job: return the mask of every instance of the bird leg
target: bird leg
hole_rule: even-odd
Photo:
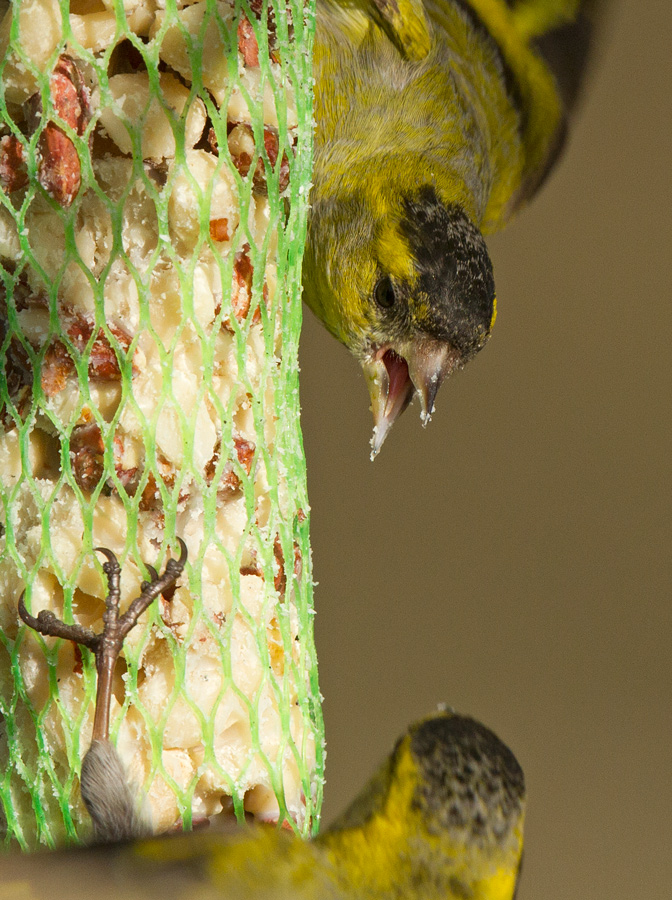
[[[160,577],[151,566],[152,580],[142,582],[140,595],[133,600],[124,614],[119,615],[120,591],[120,567],[115,555],[111,550],[100,547],[95,550],[104,554],[108,560],[102,566],[107,577],[108,589],[103,617],[103,631],[97,634],[82,625],[68,625],[58,619],[49,611],[41,611],[35,618],[26,610],[22,593],[18,606],[19,615],[26,624],[43,635],[63,638],[85,646],[94,653],[98,680],[92,740],[106,740],[109,735],[109,716],[114,668],[126,636],[156,597],[173,586],[183,571],[187,556],[187,547],[179,537],[181,553],[179,560],[170,559]]]
[[[114,553],[107,548],[95,548],[108,559],[103,565],[108,587],[103,618],[103,630],[97,634],[84,626],[66,624],[47,611],[41,611],[35,618],[26,609],[22,593],[18,605],[19,615],[26,624],[43,635],[63,638],[85,646],[94,653],[97,673],[96,701],[91,744],[82,764],[81,783],[82,796],[93,821],[96,837],[102,841],[127,839],[138,836],[141,826],[135,812],[134,798],[126,782],[122,763],[109,739],[109,722],[114,668],[126,636],[156,597],[172,589],[183,570],[188,555],[185,542],[178,538],[181,552],[178,560],[169,559],[162,575],[148,565],[152,580],[142,582],[140,595],[133,600],[123,615],[119,614],[120,594],[120,566]]]

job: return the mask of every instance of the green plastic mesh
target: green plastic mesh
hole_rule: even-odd
[[[94,547],[111,548],[122,566],[122,607],[138,594],[149,564],[161,568],[183,538],[189,550],[187,570],[173,596],[159,598],[128,637],[115,674],[111,733],[157,831],[219,814],[284,822],[306,836],[318,828],[324,752],[315,655],[305,467],[299,424],[297,347],[300,327],[300,277],[311,161],[311,55],[314,11],[293,0],[25,0],[0,4],[0,267],[2,306],[0,449],[2,520],[0,571],[0,786],[7,841],[26,847],[85,839],[90,828],[78,791],[78,772],[91,735],[96,670],[91,654],[66,641],[40,637],[20,623],[16,607],[23,590],[29,611],[45,610],[100,631],[106,586]]]

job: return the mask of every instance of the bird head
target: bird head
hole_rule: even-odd
[[[358,878],[371,874],[372,897],[377,890],[386,897],[386,878],[398,888],[394,896],[403,896],[404,883],[414,886],[408,895],[422,897],[471,898],[475,900],[513,900],[522,858],[525,793],[523,772],[512,752],[489,729],[473,719],[443,710],[414,724],[398,742],[392,754],[355,802],[320,839],[326,844],[339,867],[358,866]],[[369,865],[362,867],[358,847]]]
[[[319,201],[312,210],[304,272],[305,301],[338,339],[348,346],[362,364],[369,390],[374,421],[372,457],[379,451],[392,425],[417,393],[420,399],[423,425],[430,420],[439,386],[450,373],[464,365],[488,340],[494,321],[496,308],[492,267],[483,237],[460,204],[443,201],[431,185],[404,194],[395,193],[393,197],[366,195],[336,200]]]

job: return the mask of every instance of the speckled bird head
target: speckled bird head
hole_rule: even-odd
[[[469,898],[473,900],[513,900],[522,858],[525,799],[524,774],[514,755],[493,732],[474,719],[443,710],[414,724],[398,742],[392,754],[350,808],[332,827],[333,834],[366,832],[368,853],[378,852],[390,856],[377,867],[383,870],[396,867],[394,878],[413,885],[413,897]]]

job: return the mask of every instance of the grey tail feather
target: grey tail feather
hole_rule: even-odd
[[[149,835],[151,830],[138,809],[137,798],[129,785],[125,769],[115,747],[107,740],[97,740],[92,742],[83,760],[80,782],[81,795],[93,822],[95,842],[106,843],[130,840]]]

